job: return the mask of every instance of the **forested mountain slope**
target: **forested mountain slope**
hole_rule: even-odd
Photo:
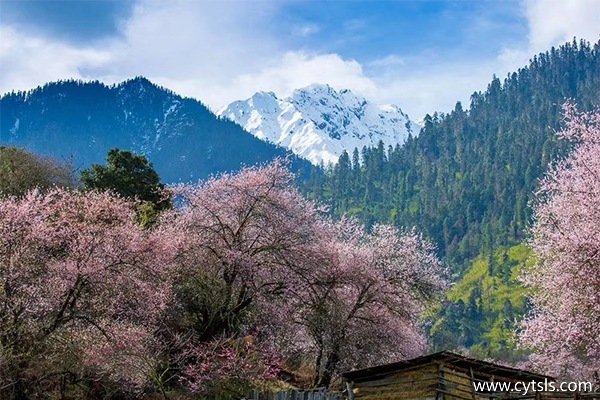
[[[342,154],[338,164],[324,177],[314,176],[307,189],[313,198],[330,203],[334,215],[353,214],[369,225],[377,221],[390,222],[402,226],[416,226],[438,245],[440,254],[458,271],[464,270],[469,261],[481,253],[490,253],[496,246],[518,242],[523,239],[530,216],[529,202],[536,187],[537,180],[549,165],[564,149],[553,134],[561,127],[561,106],[570,98],[584,111],[600,105],[600,44],[578,43],[574,41],[534,57],[527,66],[506,77],[503,82],[495,77],[484,92],[473,93],[468,111],[459,102],[451,113],[427,116],[419,136],[409,138],[405,146],[365,148],[350,155]]]
[[[269,161],[276,157],[291,156],[295,171],[311,168],[309,163],[294,156],[283,148],[262,141],[249,134],[233,122],[219,118],[200,102],[194,99],[184,98],[143,78],[139,77],[113,86],[108,86],[99,82],[65,81],[50,83],[28,92],[11,93],[0,97],[0,144],[24,147],[31,151],[64,159],[73,158],[74,167],[85,168],[94,163],[102,162],[109,149],[116,147],[145,155],[152,162],[165,182],[190,181],[201,179],[218,172],[237,170],[244,165],[251,165]]]

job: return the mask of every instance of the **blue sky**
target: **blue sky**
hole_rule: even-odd
[[[428,112],[450,110],[458,100],[466,102],[473,91],[484,89],[494,73],[501,77],[522,66],[535,54],[570,40],[575,36],[597,41],[600,37],[600,0],[434,1],[322,1],[278,0],[244,1],[72,0],[68,1],[0,0],[0,92],[27,89],[48,81],[67,78],[98,79],[111,84],[141,74],[184,95],[195,97],[216,109],[234,100],[248,97],[258,90],[273,91],[281,96],[289,95],[293,89],[315,83],[328,83],[337,88],[348,88],[377,102],[397,104],[417,120]]]

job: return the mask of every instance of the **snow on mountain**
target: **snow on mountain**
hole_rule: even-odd
[[[230,119],[243,127],[258,138],[287,148],[296,154],[309,160],[314,164],[323,164],[336,163],[343,150],[350,153],[356,148],[360,149],[364,146],[376,146],[381,139],[385,145],[403,144],[409,133],[418,134],[419,127],[398,107],[393,105],[376,105],[346,89],[338,91],[327,85],[312,85],[305,88],[295,90],[290,97],[281,99],[271,92],[258,92],[245,101],[235,101],[217,112],[217,115]]]

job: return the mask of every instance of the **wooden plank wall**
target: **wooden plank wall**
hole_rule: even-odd
[[[455,369],[443,364],[440,367],[440,381],[441,385],[440,392],[445,400],[474,400],[477,398],[472,384],[472,379],[470,375],[470,371]]]
[[[353,387],[354,399],[359,400],[390,400],[394,399],[403,400],[435,400],[439,382],[438,366],[434,364],[430,364],[415,369],[381,377],[368,381],[358,382],[354,382]]]
[[[258,390],[254,390],[247,396],[247,400],[343,400],[344,398],[341,393],[334,391],[329,391],[324,388],[319,388],[311,390],[292,390],[273,392],[263,392]]]

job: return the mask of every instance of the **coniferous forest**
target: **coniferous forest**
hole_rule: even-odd
[[[514,315],[524,315],[526,306],[518,281],[518,271],[527,258],[527,253],[520,244],[526,238],[532,217],[531,204],[540,179],[550,165],[569,150],[569,144],[558,140],[556,134],[564,125],[562,104],[571,99],[582,110],[590,110],[600,105],[600,43],[592,44],[574,41],[532,58],[527,66],[502,79],[494,78],[485,91],[472,94],[469,109],[458,103],[452,113],[426,115],[423,128],[417,137],[411,137],[404,146],[355,149],[352,154],[343,153],[338,163],[324,175],[316,173],[306,185],[309,196],[329,205],[334,216],[352,215],[368,225],[381,222],[408,227],[415,226],[437,245],[438,253],[450,267],[455,280],[466,279],[468,284],[461,284],[450,293],[446,303],[433,317],[432,337],[437,348],[472,346],[479,355],[495,356],[514,332]],[[511,297],[496,294],[511,291]]]

